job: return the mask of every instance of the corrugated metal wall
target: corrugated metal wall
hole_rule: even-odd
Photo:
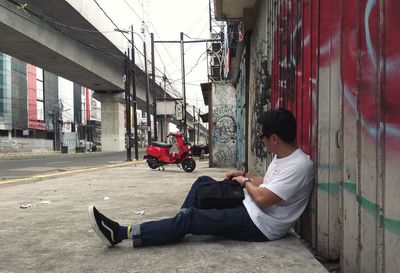
[[[263,0],[258,3],[256,20],[250,42],[249,104],[251,110],[248,121],[250,132],[256,132],[255,115],[267,108],[285,107],[293,111],[298,121],[298,143],[314,160],[317,171],[314,193],[308,209],[296,228],[299,234],[311,243],[320,256],[333,260],[340,259],[342,272],[399,272],[400,260],[396,256],[400,249],[400,206],[397,201],[400,194],[400,96],[398,89],[400,82],[400,0],[301,0],[273,1]],[[252,144],[253,136],[249,136],[249,166],[260,166],[259,154]],[[261,78],[271,76],[270,86],[265,86]]]

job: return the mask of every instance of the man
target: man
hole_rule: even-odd
[[[89,206],[89,219],[96,233],[108,247],[114,246],[125,239],[132,239],[134,247],[165,244],[177,242],[183,238],[186,234],[222,236],[233,240],[252,241],[263,241],[279,239],[287,233],[294,223],[301,215],[307,204],[312,187],[313,177],[313,163],[309,158],[296,144],[296,120],[290,111],[283,109],[277,109],[263,113],[259,120],[262,126],[261,141],[266,146],[267,150],[275,155],[264,177],[252,177],[241,171],[228,171],[225,178],[237,181],[247,192],[242,204],[234,208],[220,209],[198,209],[194,207],[194,198],[199,184],[211,178],[203,176],[196,180],[188,194],[180,210],[175,217],[131,226],[122,226],[104,216],[93,206]]]

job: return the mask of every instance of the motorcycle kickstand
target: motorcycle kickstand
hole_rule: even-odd
[[[162,171],[159,169],[161,168],[163,172],[164,170],[165,172],[165,167],[164,166],[160,166],[159,168],[158,166],[158,171]]]
[[[183,170],[181,166],[181,164],[177,164],[177,167],[182,170]]]

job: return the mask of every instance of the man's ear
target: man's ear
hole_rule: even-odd
[[[271,140],[272,139],[274,143],[278,143],[279,142],[279,138],[276,134],[272,134],[271,136]]]

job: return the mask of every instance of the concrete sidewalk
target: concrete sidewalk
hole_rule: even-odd
[[[297,237],[292,235],[277,241],[257,243],[236,242],[210,236],[188,236],[182,243],[163,246],[134,249],[128,240],[116,247],[107,249],[94,232],[88,220],[87,209],[90,204],[94,204],[106,215],[124,224],[131,224],[172,216],[176,213],[193,181],[200,175],[208,175],[222,180],[224,169],[208,168],[208,161],[198,162],[197,169],[192,173],[186,173],[174,166],[167,167],[165,171],[150,170],[143,162],[122,167],[110,168],[21,184],[12,184],[0,186],[0,272],[162,272],[317,272],[328,272],[312,255]],[[24,210],[20,205],[32,205]]]

